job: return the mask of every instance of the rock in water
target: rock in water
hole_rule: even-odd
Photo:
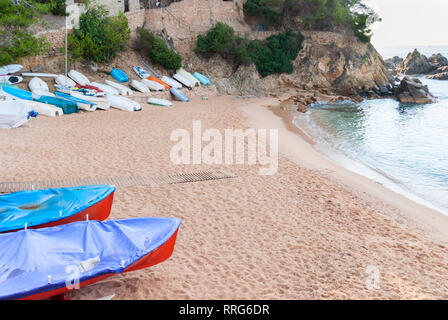
[[[448,59],[441,54],[439,52],[438,54],[434,54],[430,57],[428,59],[429,62],[438,68],[448,66]]]
[[[406,76],[402,80],[398,89],[397,97],[400,102],[407,104],[423,104],[436,102],[436,98],[429,92],[427,85],[423,85],[420,80],[411,78]]]
[[[448,72],[442,72],[438,73],[431,75],[426,76],[427,79],[440,80],[448,80]]]
[[[438,68],[430,62],[427,57],[419,53],[416,48],[413,52],[408,54],[405,60],[398,64],[397,68],[399,72],[409,75],[420,74],[428,74]]]

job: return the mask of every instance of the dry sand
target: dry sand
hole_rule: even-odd
[[[173,257],[154,267],[114,277],[74,292],[73,299],[90,299],[115,294],[115,299],[336,299],[383,298],[387,299],[448,298],[448,265],[447,218],[390,191],[373,182],[334,165],[318,154],[299,136],[287,130],[283,122],[268,109],[260,106],[278,103],[278,98],[238,99],[228,96],[213,97],[208,100],[193,99],[192,103],[175,103],[172,108],[143,105],[143,111],[131,113],[116,110],[74,114],[57,118],[41,117],[18,129],[0,131],[1,153],[1,181],[21,181],[97,177],[142,176],[153,177],[177,173],[219,169],[235,174],[237,178],[221,180],[150,187],[117,188],[111,215],[112,219],[149,216],[179,217],[183,219]],[[264,128],[274,127],[279,129],[280,155],[278,172],[272,176],[259,176],[258,165],[173,165],[168,157],[174,142],[169,140],[172,129],[183,128],[191,131],[193,120],[201,120],[203,128],[245,128],[249,125]]]

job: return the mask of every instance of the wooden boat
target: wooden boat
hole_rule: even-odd
[[[87,215],[89,220],[104,220],[109,216],[112,204],[115,186],[105,185],[93,185],[87,186],[64,188],[23,191],[2,195],[0,195],[0,232],[7,232],[14,231],[26,228],[41,228],[60,225],[82,220],[86,220]]]
[[[33,230],[22,230],[10,233],[0,234],[0,278],[2,282],[0,288],[0,299],[6,300],[17,299],[43,299],[62,295],[77,288],[81,288],[118,274],[137,270],[155,265],[168,259],[173,253],[176,239],[181,220],[176,218],[136,218],[132,219],[99,221],[81,221],[53,227]]]

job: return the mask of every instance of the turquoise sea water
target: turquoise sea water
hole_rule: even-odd
[[[428,80],[420,76],[421,81],[428,85],[431,92],[439,98],[437,103],[422,105],[403,105],[393,99],[367,100],[360,103],[347,102],[335,105],[318,104],[311,106],[306,114],[297,116],[294,120],[295,124],[312,137],[317,143],[316,148],[337,162],[348,168],[365,175],[400,192],[401,191],[417,200],[423,199],[424,203],[433,205],[448,214],[448,81]]]

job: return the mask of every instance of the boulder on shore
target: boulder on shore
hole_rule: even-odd
[[[427,57],[419,53],[416,48],[412,53],[409,53],[405,59],[397,65],[397,70],[401,73],[408,75],[423,74],[428,74],[437,69],[438,67],[430,62]]]
[[[401,103],[410,104],[423,104],[436,102],[436,98],[429,92],[427,85],[423,85],[419,79],[413,79],[409,77],[405,76],[402,80],[397,90],[398,91],[396,95],[398,99]]]

